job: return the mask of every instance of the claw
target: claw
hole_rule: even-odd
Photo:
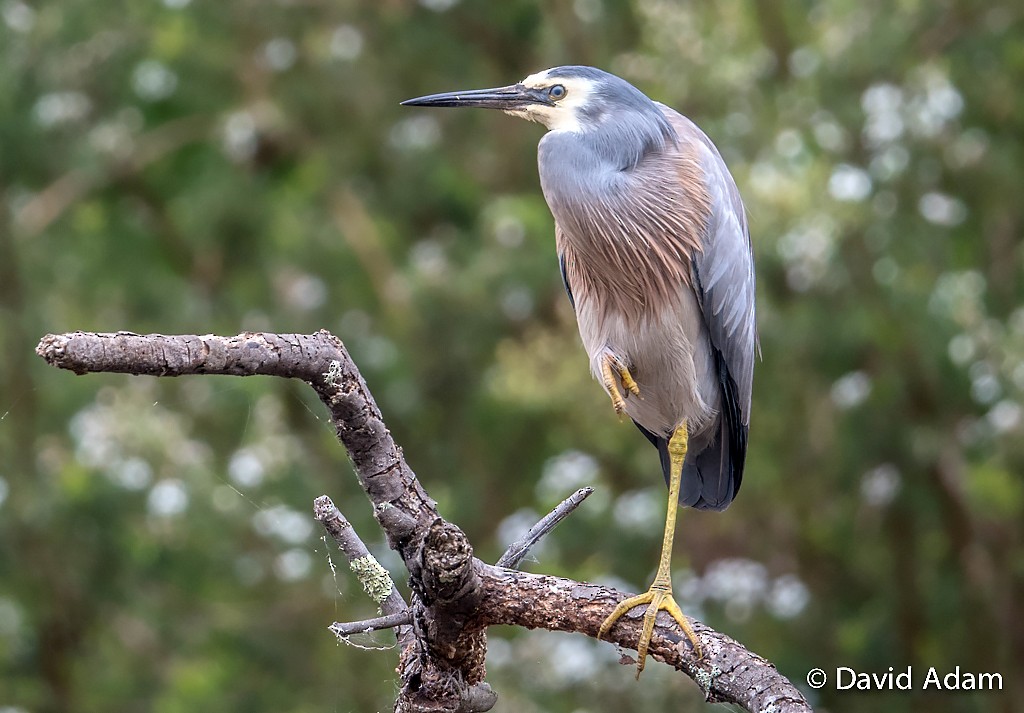
[[[673,598],[671,590],[656,582],[646,593],[628,598],[619,603],[614,611],[604,621],[599,631],[598,639],[604,638],[616,621],[633,608],[644,604],[648,605],[644,617],[643,627],[637,647],[638,656],[637,679],[644,669],[649,644],[652,637],[658,611],[667,611],[677,623],[690,642],[698,659],[702,657],[701,645],[692,627]]]
[[[617,414],[621,415],[625,409],[625,403],[620,390],[612,364],[612,359],[607,356],[602,361],[602,382],[612,401],[613,406]]]
[[[612,355],[606,354],[603,358],[601,367],[602,375],[602,382],[612,401],[616,413],[620,415],[625,412],[625,401],[622,391],[622,387],[630,394],[640,397],[640,389],[627,367]]]
[[[640,397],[640,389],[627,368],[621,365],[618,372],[623,385],[629,392],[638,397]]]

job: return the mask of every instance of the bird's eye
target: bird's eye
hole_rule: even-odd
[[[554,100],[559,100],[566,96],[567,92],[566,88],[562,85],[558,84],[560,85],[555,85],[549,88],[548,93],[550,98]]]

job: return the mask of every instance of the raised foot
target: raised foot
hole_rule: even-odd
[[[610,354],[604,354],[602,361],[602,381],[611,399],[616,413],[620,415],[625,411],[625,403],[623,391],[625,388],[627,398],[630,393],[640,398],[640,391],[639,387],[626,366],[615,357]]]
[[[678,624],[690,642],[698,659],[702,657],[701,646],[691,626],[674,599],[670,588],[655,583],[646,593],[628,598],[619,603],[614,611],[606,618],[599,631],[598,638],[604,638],[616,621],[633,608],[644,604],[648,605],[644,617],[643,627],[637,647],[638,656],[637,679],[644,668],[648,647],[652,636],[658,612],[663,610],[668,612]]]

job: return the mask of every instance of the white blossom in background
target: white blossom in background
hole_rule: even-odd
[[[710,563],[702,577],[687,568],[674,572],[673,581],[674,590],[685,611],[700,618],[709,603],[716,603],[724,607],[725,614],[734,621],[742,621],[750,618],[760,606],[771,615],[781,619],[791,619],[802,613],[811,599],[810,590],[796,574],[784,574],[774,578],[769,577],[767,569],[763,564],[746,558],[726,558]],[[609,586],[622,587],[610,582]]]
[[[726,612],[731,618],[740,620],[748,618],[755,604],[762,600],[768,590],[768,575],[764,565],[752,560],[741,558],[728,558],[713,562],[708,568],[703,577],[703,584],[706,597],[725,604]]]
[[[573,9],[574,13],[579,20],[585,23],[592,23],[601,19],[604,13],[604,9],[602,0],[574,0],[573,5]]]
[[[1005,399],[995,404],[990,410],[987,415],[987,419],[996,433],[1001,434],[1015,430],[1021,425],[1022,419],[1022,408],[1020,404],[1011,400]]]
[[[0,5],[0,16],[2,16],[5,23],[12,31],[24,34],[30,32],[35,25],[36,17],[36,11],[29,5],[19,0],[10,0]]]
[[[522,321],[531,316],[534,307],[533,294],[525,285],[514,284],[503,289],[500,295],[499,301],[503,314],[512,321]]]
[[[298,52],[294,43],[291,39],[283,37],[279,37],[271,40],[266,43],[263,48],[263,58],[266,64],[273,70],[279,72],[285,71],[291,68],[295,63],[298,56]]]
[[[243,162],[252,158],[257,148],[257,127],[255,119],[251,112],[243,110],[229,114],[224,122],[222,130],[222,142],[224,149],[228,156],[237,162]]]
[[[790,287],[797,291],[805,291],[820,283],[826,275],[835,251],[836,225],[830,217],[816,214],[780,237],[776,247],[777,252],[787,266],[787,281]]]
[[[228,460],[227,475],[231,488],[239,498],[247,498],[250,490],[257,489],[267,481],[279,477],[283,470],[287,468],[297,455],[299,448],[293,436],[287,435],[281,425],[284,418],[281,402],[277,397],[268,394],[260,397],[252,407],[253,417],[248,429],[248,443],[236,449]],[[225,501],[216,502],[218,509],[224,510],[230,507]],[[225,493],[213,496],[218,500],[228,497]]]
[[[908,168],[910,161],[910,153],[903,144],[891,144],[878,151],[871,160],[869,166],[871,175],[883,182],[890,181],[900,176]]]
[[[749,182],[753,193],[767,202],[777,201],[779,195],[785,195],[787,191],[794,188],[795,184],[781,167],[772,162],[764,160],[754,161],[751,166],[749,174]]]
[[[592,639],[576,636],[558,636],[552,638],[548,652],[548,657],[553,669],[557,667],[559,682],[563,684],[569,684],[582,683],[593,676],[593,670],[596,663],[596,648],[595,643]]]
[[[541,630],[533,630],[521,634],[510,644],[501,644],[492,652],[493,643],[500,639],[496,636],[488,641],[488,663],[516,672],[536,690],[549,691],[564,691],[596,679],[601,679],[610,685],[614,678],[607,675],[619,665],[619,654],[614,647],[590,638]],[[624,686],[632,683],[627,677],[621,677]]]
[[[460,0],[419,0],[421,5],[435,12],[445,12],[454,6]]]
[[[395,363],[399,356],[399,349],[392,340],[382,335],[371,335],[360,342],[361,356],[360,362],[374,369],[385,369]]]
[[[841,410],[847,410],[858,406],[864,402],[870,394],[872,384],[869,376],[864,371],[853,371],[841,377],[834,382],[830,392],[833,403]]]
[[[872,187],[872,180],[868,172],[861,168],[848,164],[839,164],[833,170],[828,183],[829,193],[837,200],[845,202],[861,202],[867,199],[871,193]]]
[[[766,598],[766,605],[769,612],[779,619],[791,619],[799,615],[810,601],[810,594],[806,586],[797,576],[789,574],[778,577],[773,582]]]
[[[185,483],[178,479],[164,479],[155,484],[150,491],[147,501],[147,509],[151,515],[159,517],[170,517],[181,514],[187,509],[189,500],[188,492]]]
[[[526,231],[524,223],[516,216],[503,211],[494,221],[493,232],[495,238],[498,243],[504,247],[512,249],[522,246],[526,236]]]
[[[878,146],[898,139],[904,134],[905,124],[903,119],[904,93],[900,87],[890,83],[880,83],[869,86],[861,96],[861,105],[866,116],[864,134],[869,145]]]
[[[958,225],[964,221],[967,215],[967,208],[961,200],[939,192],[928,192],[921,197],[918,203],[918,209],[920,213],[928,222],[945,227],[952,227]]]
[[[173,95],[177,88],[179,79],[176,74],[160,61],[152,59],[141,61],[134,69],[132,75],[132,87],[138,97],[147,101],[157,101],[165,99]]]
[[[487,641],[486,662],[488,669],[498,669],[507,667],[513,663],[515,651],[513,645],[506,639],[496,636],[489,636]]]
[[[247,489],[256,488],[263,483],[266,473],[266,468],[258,453],[252,448],[243,447],[235,451],[232,455],[228,465],[228,475],[231,481],[238,487]]]
[[[313,560],[309,552],[300,548],[291,548],[279,554],[274,561],[274,572],[280,580],[287,582],[296,581],[306,578],[312,570]]]
[[[821,62],[821,56],[814,48],[804,46],[796,48],[790,55],[788,59],[788,65],[794,76],[804,78],[812,75],[819,69]]]
[[[92,406],[76,413],[69,422],[69,429],[73,440],[76,444],[75,457],[80,464],[90,468],[98,468],[120,457],[120,448],[113,430],[115,424],[102,407]]]
[[[813,124],[812,130],[815,140],[823,149],[835,153],[844,152],[849,143],[849,139],[843,126],[829,113],[818,110],[812,118]]]
[[[892,502],[901,487],[901,475],[896,466],[890,463],[884,463],[864,473],[861,479],[860,488],[861,496],[865,503],[873,507],[882,507]]]
[[[706,595],[701,577],[687,567],[673,572],[672,581],[674,594],[680,602],[686,602],[687,606],[698,605],[703,601]],[[696,617],[700,618],[686,607],[682,608]]]
[[[229,485],[223,484],[215,487],[211,494],[211,501],[214,507],[218,512],[225,513],[236,513],[240,511],[243,502],[247,502],[244,497],[239,495],[239,490]]]
[[[173,473],[209,467],[212,457],[208,444],[187,437],[188,418],[176,412],[165,409],[153,400],[154,387],[151,382],[136,381],[121,387],[106,387],[98,393],[95,401],[75,414],[68,425],[75,460],[84,467],[98,472],[119,486],[128,490],[142,490],[149,486],[158,475],[154,468],[164,468]]]
[[[450,264],[444,247],[439,240],[431,238],[425,238],[414,243],[408,253],[409,259],[412,267],[419,276],[432,280],[442,279],[450,270]]]
[[[153,478],[153,469],[147,461],[138,457],[131,457],[115,462],[112,466],[110,472],[112,480],[127,490],[142,490],[150,484]]]
[[[977,403],[985,405],[994,403],[1002,394],[1002,387],[1000,382],[996,375],[992,373],[989,367],[981,362],[979,362],[971,368],[980,364],[986,368],[980,369],[974,369],[976,375],[972,376],[971,389],[971,396]]]
[[[543,502],[557,502],[567,497],[580,488],[600,484],[600,475],[598,463],[590,454],[577,450],[568,450],[549,459],[544,463],[541,476],[536,485],[537,498]]]
[[[253,515],[252,524],[256,532],[266,537],[274,537],[286,543],[293,544],[300,544],[306,542],[313,533],[314,525],[311,517],[305,512],[301,512],[284,505],[276,505],[271,507],[262,508]]]
[[[959,272],[948,272],[940,275],[929,299],[929,309],[934,314],[948,318],[960,324],[974,324],[984,312],[983,299],[987,283],[983,274],[976,270],[966,270]]]
[[[330,55],[335,59],[345,61],[352,61],[359,57],[363,51],[364,41],[362,33],[354,26],[347,24],[337,26],[332,33],[329,48]]]
[[[392,146],[400,150],[423,150],[435,146],[441,138],[441,128],[437,120],[431,116],[425,114],[410,117],[396,122],[389,133],[389,140]]]
[[[803,153],[805,146],[802,136],[796,129],[784,129],[776,135],[774,143],[774,148],[777,154],[784,159],[791,160]]]
[[[612,513],[617,528],[623,530],[646,534],[652,534],[663,531],[665,499],[663,489],[647,488],[626,492],[615,499]]]
[[[305,312],[311,311],[320,307],[326,302],[328,295],[328,289],[324,280],[316,275],[292,270],[284,270],[275,277],[275,286],[280,294],[283,302],[295,310]]]
[[[133,133],[123,123],[116,121],[109,121],[98,124],[89,132],[88,139],[92,147],[99,152],[116,157],[127,157],[133,149]]]
[[[502,547],[507,548],[510,544],[526,534],[529,529],[542,518],[534,509],[522,508],[502,519],[498,525],[496,536]],[[543,551],[543,547],[548,538],[543,538],[531,549],[531,553],[539,553]]]
[[[944,71],[931,64],[917,68],[911,80],[914,91],[908,103],[906,113],[910,127],[914,134],[926,138],[932,138],[938,136],[948,124],[957,118],[963,110],[964,104],[963,97],[950,81]]]
[[[958,334],[951,339],[947,348],[949,356],[952,362],[960,367],[965,366],[974,359],[977,352],[975,339],[969,334]]]
[[[959,170],[978,164],[988,151],[990,141],[988,136],[984,130],[977,128],[971,128],[966,130],[950,143],[945,146],[944,157],[952,169]]]
[[[64,91],[47,93],[39,97],[32,108],[32,115],[35,122],[43,128],[52,128],[62,125],[76,122],[84,118],[90,111],[92,107],[92,102],[84,93],[76,91]]]

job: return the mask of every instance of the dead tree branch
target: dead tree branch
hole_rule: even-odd
[[[44,336],[36,350],[49,364],[78,373],[105,372],[167,376],[196,374],[265,375],[305,380],[323,401],[391,548],[400,554],[409,572],[413,597],[410,607],[414,636],[403,648],[399,668],[401,688],[395,709],[401,713],[435,711],[488,711],[497,698],[483,680],[487,626],[502,624],[596,635],[603,620],[625,594],[610,588],[488,565],[476,559],[464,532],[442,518],[394,442],[366,385],[341,341],[323,330],[313,335],[246,333],[234,337],[75,333]],[[768,661],[698,621],[691,620],[705,655],[697,661],[686,638],[664,614],[651,641],[650,655],[691,676],[711,702],[733,702],[748,711],[804,712],[812,710],[800,692]],[[634,648],[640,632],[640,615],[621,619],[610,632],[609,639],[622,648]],[[321,523],[332,519],[331,508],[323,503]],[[527,549],[543,532],[523,538]]]

